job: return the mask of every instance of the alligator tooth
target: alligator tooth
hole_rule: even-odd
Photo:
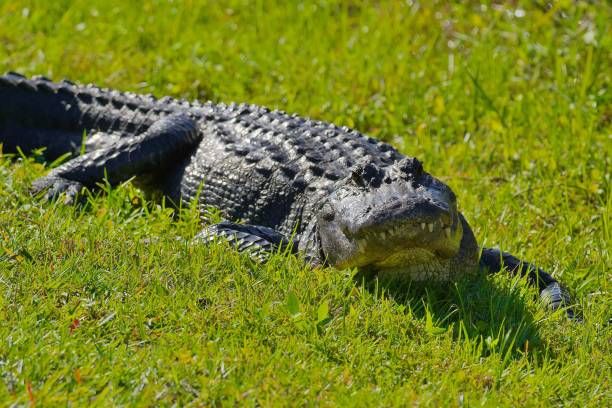
[[[430,233],[433,232],[434,226],[434,224],[433,223],[429,223],[428,226],[429,231]]]
[[[360,251],[364,251],[366,246],[366,241],[364,240],[358,240],[357,243],[358,248]]]
[[[447,239],[450,239],[451,237],[451,228],[449,227],[445,227],[447,228],[444,228],[445,235]]]
[[[425,230],[426,224],[425,223],[421,223],[421,229],[424,230]]]
[[[381,232],[380,235],[381,239],[386,239],[386,234],[385,232]]]

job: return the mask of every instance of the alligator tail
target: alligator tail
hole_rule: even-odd
[[[162,102],[150,97],[102,89],[91,85],[79,86],[65,80],[57,83],[43,77],[27,78],[17,73],[9,73],[0,76],[0,143],[4,152],[15,153],[20,149],[26,154],[34,149],[45,147],[45,158],[52,160],[66,153],[76,153],[80,151],[84,139],[84,135],[99,131],[103,134],[131,134],[143,132],[162,114],[169,113],[169,108]]]

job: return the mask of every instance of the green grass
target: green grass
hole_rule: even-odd
[[[451,185],[480,242],[501,247],[539,264],[571,288],[585,319],[583,324],[568,322],[562,313],[549,314],[525,282],[505,276],[483,277],[453,285],[404,288],[360,282],[353,271],[309,268],[293,256],[278,256],[261,266],[221,245],[192,245],[189,239],[200,229],[194,209],[175,211],[148,201],[128,184],[91,198],[84,209],[37,201],[26,192],[30,182],[47,171],[37,158],[11,160],[0,155],[0,405],[76,406],[201,404],[250,405],[532,405],[611,406],[611,359],[612,198],[611,179],[612,136],[610,95],[612,10],[608,2],[560,1],[547,8],[544,2],[513,2],[484,6],[473,3],[379,1],[368,5],[355,1],[170,2],[48,1],[0,1],[0,72],[11,70],[163,96],[252,102],[353,127],[391,143],[406,153],[423,159],[426,169]]]

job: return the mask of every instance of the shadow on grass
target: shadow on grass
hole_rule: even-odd
[[[426,324],[425,330],[433,334],[445,333],[450,329],[457,341],[466,340],[476,345],[482,356],[498,353],[505,357],[518,358],[525,354],[543,351],[546,347],[540,336],[533,316],[526,306],[524,296],[521,292],[522,285],[504,285],[498,288],[484,273],[453,283],[432,283],[420,285],[381,280],[364,274],[357,274],[355,278],[370,291],[389,298],[405,306],[415,318],[425,320]]]

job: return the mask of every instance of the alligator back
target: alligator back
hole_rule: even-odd
[[[56,84],[45,77],[26,78],[16,73],[9,73],[0,77],[0,141],[5,152],[15,152],[18,146],[26,153],[37,148],[46,147],[45,156],[50,160],[68,152],[75,152],[79,150],[85,134],[100,131],[112,134],[130,134],[142,132],[157,118],[156,112],[161,113],[161,109],[154,109],[156,101],[152,97],[142,96],[101,89],[92,85],[80,86],[64,80]]]

